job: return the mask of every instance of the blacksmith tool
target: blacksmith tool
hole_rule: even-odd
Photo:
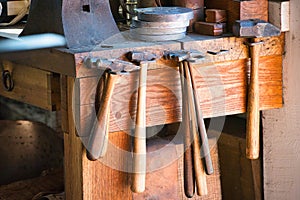
[[[193,155],[191,143],[192,143],[191,133],[190,126],[189,110],[189,106],[188,102],[186,98],[183,98],[187,96],[186,92],[188,89],[188,87],[185,81],[184,67],[182,62],[179,62],[179,68],[181,84],[182,95],[182,120],[184,135],[184,167],[184,191],[186,196],[190,198],[192,198],[194,194],[195,187],[195,183],[193,167]]]
[[[249,20],[237,20],[233,26],[233,33],[235,36],[242,37],[250,38],[261,37],[267,37],[276,36],[280,35],[280,29],[270,23],[267,22],[263,20],[256,19],[253,19]]]
[[[183,51],[178,51],[176,52],[167,52],[167,58],[171,58],[176,60],[179,64],[179,70],[181,74],[182,95],[183,101],[182,108],[184,128],[185,132],[185,149],[184,160],[185,164],[184,173],[186,175],[191,174],[189,166],[190,160],[189,155],[190,148],[190,144],[192,144],[193,160],[192,162],[194,171],[198,195],[202,196],[207,194],[207,189],[206,180],[205,169],[202,164],[201,156],[199,132],[201,136],[203,153],[205,157],[207,174],[212,174],[213,170],[206,131],[201,113],[198,97],[194,96],[195,86],[195,82],[190,71],[189,62],[190,60],[194,62],[198,59],[203,59],[204,57],[193,52],[194,53]],[[185,194],[190,198],[193,191],[191,189],[194,184],[190,182],[190,177],[184,177],[185,187]],[[191,135],[193,138],[192,142],[190,139]]]
[[[90,47],[91,50],[97,45],[106,39],[114,35],[120,33],[111,13],[109,0],[86,1],[80,0],[31,0],[30,9],[26,25],[21,35],[21,36],[45,33],[57,33],[65,36],[66,42],[68,48],[85,48]]]
[[[261,46],[264,42],[254,38],[268,37],[280,35],[280,30],[276,27],[271,24],[261,20],[238,20],[235,24],[233,29],[233,33],[237,36],[242,37],[251,38],[249,43],[246,44],[250,47],[251,68],[250,73],[250,82],[248,88],[247,116],[246,135],[246,154],[247,158],[252,159],[256,159],[259,157],[260,137],[259,133],[260,129],[260,122],[259,99],[260,94],[259,89],[259,58],[260,54]]]
[[[186,36],[186,29],[189,24],[189,22],[193,17],[193,10],[188,8],[178,7],[150,7],[146,8],[140,8],[136,9],[137,13],[138,20],[133,20],[133,22],[130,31],[130,35],[132,39],[135,39],[149,41],[164,41],[181,39]]]
[[[146,90],[147,74],[148,62],[154,62],[157,57],[156,55],[151,53],[145,52],[132,51],[127,54],[128,59],[134,62],[138,62],[140,64],[139,81],[138,96],[137,105],[136,120],[134,136],[133,149],[133,174],[132,181],[131,190],[136,193],[142,193],[145,189],[146,167],[146,136],[147,138],[146,131]]]
[[[124,61],[120,60],[111,60],[92,58],[86,58],[85,61],[86,66],[92,68],[96,68],[104,70],[105,72],[104,74],[105,82],[100,103],[100,107],[97,113],[97,120],[94,122],[89,139],[87,149],[87,156],[89,160],[96,160],[105,155],[108,144],[109,114],[110,103],[114,88],[116,82],[120,74],[127,74],[132,71],[135,71],[139,69],[139,67],[129,62]]]

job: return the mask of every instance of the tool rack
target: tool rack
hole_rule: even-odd
[[[29,80],[21,79],[14,80],[16,89],[32,87],[33,93],[20,94],[20,92],[0,90],[1,95],[52,110],[62,110],[62,125],[64,133],[65,163],[65,190],[67,199],[105,199],[110,197],[114,199],[131,199],[131,193],[128,181],[128,174],[114,170],[98,162],[89,161],[86,157],[82,142],[89,135],[85,128],[89,127],[95,111],[95,96],[98,82],[102,74],[101,70],[87,68],[84,63],[84,58],[89,57],[112,58],[124,58],[125,54],[131,50],[153,51],[176,50],[182,49],[187,50],[195,49],[206,55],[206,59],[194,65],[199,73],[196,77],[197,89],[200,93],[202,110],[204,118],[246,113],[247,80],[249,57],[249,50],[245,43],[247,39],[232,37],[212,37],[189,34],[185,39],[176,41],[149,43],[125,39],[126,31],[118,36],[92,49],[68,49],[64,48],[56,49],[48,49],[6,54],[0,56],[3,68],[14,73],[14,77],[18,77],[17,73],[24,73],[33,80],[41,75],[48,77],[40,80],[44,82],[44,89],[34,91],[36,84],[31,86],[23,83]],[[179,74],[175,63],[161,59],[149,66],[147,85],[147,126],[151,126],[181,122],[181,94]],[[282,107],[282,58],[284,51],[284,35],[277,37],[261,38],[264,42],[260,55],[260,110],[272,109]],[[115,88],[112,99],[109,135],[111,143],[117,144],[120,148],[130,150],[129,133],[135,117],[136,105],[137,74],[133,73],[129,76],[121,76]],[[48,95],[36,102],[30,96],[44,93],[46,89]],[[53,87],[53,78],[57,81],[59,76],[60,84]],[[120,164],[127,162],[121,157],[117,157]],[[57,93],[55,102],[50,96]],[[106,184],[113,179],[114,183]]]

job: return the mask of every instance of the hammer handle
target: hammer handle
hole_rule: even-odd
[[[248,90],[248,96],[247,113],[246,136],[246,154],[247,158],[252,159],[257,159],[259,156],[259,138],[260,124],[259,101],[259,59],[260,45],[258,44],[250,47],[251,58],[252,60],[251,65],[250,80],[250,84]]]
[[[88,150],[87,155],[88,159],[92,160],[96,160],[100,158],[101,157],[103,157],[106,152],[107,145],[108,141],[108,131],[110,103],[113,92],[118,75],[108,73],[106,78],[106,82],[104,87],[103,90],[103,94],[101,100],[101,104],[99,110],[97,114],[97,119],[94,124],[91,130],[91,134],[89,138],[88,145]]]
[[[184,140],[184,189],[185,195],[189,198],[193,197],[194,193],[195,185],[193,169],[193,159],[191,143],[192,143],[191,138],[190,124],[189,111],[189,107],[187,99],[186,100],[187,94],[187,89],[185,80],[184,75],[184,71],[183,64],[181,61],[179,64],[180,80],[181,80],[182,98],[182,120]]]
[[[145,189],[146,164],[146,91],[147,71],[148,63],[142,63],[139,74],[139,81],[138,96],[137,105],[136,124],[134,136],[133,153],[133,174],[132,181],[131,190],[136,193],[142,193]]]
[[[200,135],[202,143],[202,148],[203,154],[205,161],[206,168],[206,172],[208,175],[212,174],[214,170],[211,158],[210,151],[207,134],[206,129],[202,115],[201,110],[199,95],[199,94],[196,87],[195,75],[194,68],[188,64],[192,85],[192,86],[194,93],[194,100],[196,113],[198,125],[198,128]]]
[[[190,73],[187,60],[182,62],[184,63],[185,77],[187,82],[186,87],[188,99],[190,118],[191,116],[191,128],[193,139],[192,145],[193,151],[193,155],[194,167],[197,192],[199,196],[203,196],[208,194],[207,187],[205,170],[202,161],[202,159],[200,147],[200,141],[197,128],[197,121],[196,117],[194,99],[193,95],[193,91]]]

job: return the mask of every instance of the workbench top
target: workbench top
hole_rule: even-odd
[[[96,46],[90,47],[82,47],[78,49],[59,48],[35,50],[30,51],[18,52],[3,54],[0,55],[0,60],[9,60],[19,64],[22,64],[48,71],[66,75],[76,77],[76,61],[79,57],[90,56],[90,55],[103,57],[104,58],[119,58],[122,54],[134,49],[142,49],[146,50],[152,49],[171,50],[175,50],[182,49],[184,43],[189,43],[195,41],[199,41],[216,40],[229,37],[229,35],[224,36],[220,37],[208,36],[192,34],[188,34],[185,38],[181,40],[160,42],[147,42],[138,40],[134,40],[129,37],[129,31],[124,31],[107,39]],[[16,34],[1,34],[8,37],[12,38],[16,37]]]

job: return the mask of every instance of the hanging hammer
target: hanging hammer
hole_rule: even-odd
[[[247,158],[252,159],[256,159],[259,157],[260,137],[259,130],[260,132],[260,121],[259,98],[260,94],[259,89],[259,61],[261,46],[264,42],[255,38],[278,36],[280,35],[280,30],[273,25],[265,21],[256,19],[257,20],[237,20],[233,27],[233,34],[239,37],[252,38],[247,44],[250,48],[251,67],[250,72],[250,82],[248,88],[247,116],[246,131],[246,154]]]
[[[131,190],[136,193],[142,193],[145,189],[146,167],[146,106],[146,93],[147,71],[149,62],[154,62],[158,57],[157,55],[147,52],[136,51],[132,51],[127,54],[127,57],[130,61],[139,63],[140,67],[139,76],[137,108],[136,118],[133,147],[133,172]]]
[[[96,160],[105,155],[107,149],[108,143],[109,119],[109,111],[111,99],[115,85],[118,79],[121,74],[129,74],[129,72],[135,71],[139,69],[139,67],[129,62],[124,61],[120,60],[110,60],[97,58],[93,58],[87,57],[84,61],[85,65],[89,68],[96,68],[104,71],[104,85],[100,102],[100,107],[97,113],[97,120],[93,124],[91,128],[90,134],[87,147],[87,156],[89,160]],[[99,95],[98,91],[96,95]]]
[[[191,67],[189,63],[191,62],[195,62],[204,58],[200,52],[195,52],[180,50],[181,51],[167,52],[165,57],[169,59],[173,59],[179,63],[179,70],[181,79],[182,97],[182,115],[183,113],[182,119],[185,130],[185,138],[184,143],[185,147],[184,158],[184,185],[185,193],[187,197],[192,197],[194,190],[194,181],[192,181],[190,176],[195,175],[197,190],[198,195],[207,195],[207,190],[205,170],[206,170],[207,174],[212,174],[213,170],[207,136],[201,111],[198,93],[196,93],[196,86],[194,74]],[[200,146],[200,139],[198,133],[200,133],[202,144],[202,153],[204,156],[206,165],[205,169],[202,164]],[[193,163],[193,166],[191,168],[189,163]],[[191,149],[190,144],[193,144]],[[194,153],[189,153],[190,150]],[[193,137],[193,140],[189,138]]]

